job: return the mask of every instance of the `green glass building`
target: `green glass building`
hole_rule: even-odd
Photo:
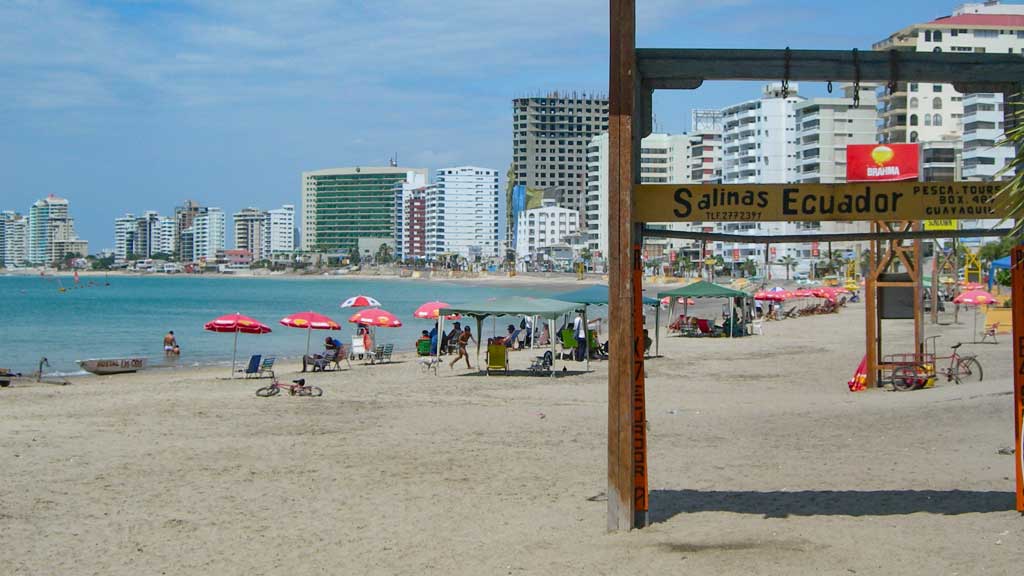
[[[420,174],[426,179],[426,169],[414,169],[398,167],[355,167],[320,170],[302,173],[302,249],[306,251],[347,253],[358,248],[359,240],[367,238],[396,241],[395,219],[396,201],[396,189],[401,191],[401,184],[414,174]]]

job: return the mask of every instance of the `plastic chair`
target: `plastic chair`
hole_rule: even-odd
[[[492,371],[502,371],[507,375],[509,370],[508,361],[508,350],[505,344],[500,343],[496,344],[488,344],[487,351],[487,374],[490,375]]]
[[[247,367],[238,371],[243,373],[246,378],[257,377],[260,371],[262,355],[251,355]]]
[[[428,356],[432,355],[433,351],[430,340],[418,340],[417,343],[417,354],[420,356]]]
[[[578,347],[578,343],[571,329],[564,329],[559,335],[563,354],[567,353],[571,353]]]
[[[986,343],[989,338],[991,338],[991,343],[996,344],[998,343],[996,337],[1000,324],[998,321],[989,326],[981,333],[982,337],[981,343]]]
[[[258,369],[256,377],[261,378],[265,377],[264,374],[269,374],[269,376],[265,376],[273,379],[275,376],[273,369],[275,361],[275,357],[268,357],[263,359]]]

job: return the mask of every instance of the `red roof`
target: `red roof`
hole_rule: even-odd
[[[940,18],[927,23],[933,25],[968,26],[978,26],[1001,27],[1011,28],[1016,27],[1024,27],[1024,15],[994,14],[965,14]]]

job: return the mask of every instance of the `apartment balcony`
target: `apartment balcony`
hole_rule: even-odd
[[[967,114],[969,113],[965,113],[961,121],[966,125],[976,122],[982,122],[991,123],[997,125],[1000,123],[1004,122],[1004,114],[1002,111],[988,110],[980,110]]]
[[[1003,130],[992,128],[985,128],[981,129],[977,128],[972,128],[963,130],[963,138],[964,142],[979,140],[996,141],[1002,138],[1003,134]]]

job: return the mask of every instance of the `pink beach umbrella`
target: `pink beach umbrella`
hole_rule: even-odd
[[[234,339],[232,363],[232,375],[234,375],[236,363],[237,341],[239,333],[252,334],[263,334],[272,332],[270,327],[258,321],[237,313],[219,317],[205,324],[204,329],[208,331],[226,333],[233,332],[235,335]]]
[[[402,322],[390,312],[377,308],[360,310],[348,318],[348,322],[353,323],[377,327],[387,327],[391,328],[403,326]]]
[[[418,319],[438,320],[439,316],[439,310],[443,308],[450,308],[450,304],[438,301],[433,301],[429,302],[426,302],[414,311],[413,316]],[[461,319],[461,315],[457,314],[445,315],[445,320],[457,320]]]
[[[340,304],[341,309],[342,308],[378,307],[382,304],[376,299],[369,296],[361,295],[357,295],[347,299]]]
[[[977,325],[977,307],[981,305],[986,305],[995,304],[997,301],[991,294],[983,290],[969,290],[958,295],[954,298],[953,303],[967,305],[974,307],[974,316],[973,329],[975,334],[977,334],[976,323]]]

